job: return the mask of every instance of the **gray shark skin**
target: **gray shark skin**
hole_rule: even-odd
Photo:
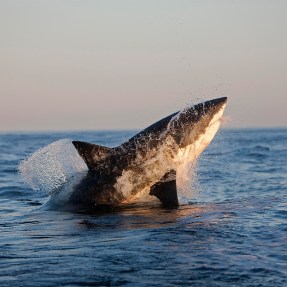
[[[89,168],[87,175],[76,187],[69,200],[71,204],[79,205],[94,208],[101,206],[115,206],[133,202],[147,196],[156,196],[164,206],[175,207],[179,205],[177,193],[177,182],[183,169],[183,165],[189,161],[194,161],[212,140],[220,125],[220,121],[228,98],[224,97],[198,104],[164,118],[148,127],[117,147],[111,148],[78,141],[73,141],[74,146]]]

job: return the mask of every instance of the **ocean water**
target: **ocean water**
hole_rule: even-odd
[[[48,195],[44,192],[35,192],[23,182],[18,172],[19,162],[40,148],[60,139],[68,138],[96,143],[109,146],[116,146],[133,135],[134,131],[124,131],[57,133],[14,133],[0,134],[0,286],[274,286],[287,286],[287,129],[270,129],[246,130],[222,130],[201,156],[197,164],[194,188],[191,192],[190,203],[181,206],[177,209],[166,209],[157,204],[139,204],[109,211],[102,211],[92,214],[45,208]]]

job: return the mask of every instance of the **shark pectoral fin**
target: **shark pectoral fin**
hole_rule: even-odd
[[[176,183],[176,172],[173,170],[168,173],[164,175],[160,182],[158,182],[151,187],[150,192],[149,194],[155,196],[161,201],[164,206],[169,207],[178,207],[179,205],[177,194]]]
[[[87,165],[90,170],[94,165],[95,167],[96,162],[105,159],[113,153],[113,149],[111,148],[106,147],[88,143],[79,141],[72,141],[73,144],[77,150],[79,154],[83,159]]]

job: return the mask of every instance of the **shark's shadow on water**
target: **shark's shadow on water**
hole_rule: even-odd
[[[89,143],[77,141],[72,142],[78,153],[88,167],[84,174],[75,175],[72,181],[68,182],[58,190],[52,194],[47,206],[70,208],[76,210],[87,210],[92,212],[105,211],[112,211],[122,206],[141,201],[148,202],[157,198],[164,207],[175,208],[179,206],[185,184],[188,179],[188,169],[212,140],[220,126],[220,122],[226,105],[227,97],[212,100],[189,107],[182,111],[172,114],[153,124],[137,134],[116,148],[110,148]]]

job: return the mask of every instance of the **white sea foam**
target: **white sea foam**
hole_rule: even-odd
[[[51,194],[58,189],[76,174],[87,171],[87,166],[78,153],[69,139],[62,139],[36,151],[36,152],[26,159],[21,162],[19,166],[19,171],[23,179],[33,190],[46,192]]]

